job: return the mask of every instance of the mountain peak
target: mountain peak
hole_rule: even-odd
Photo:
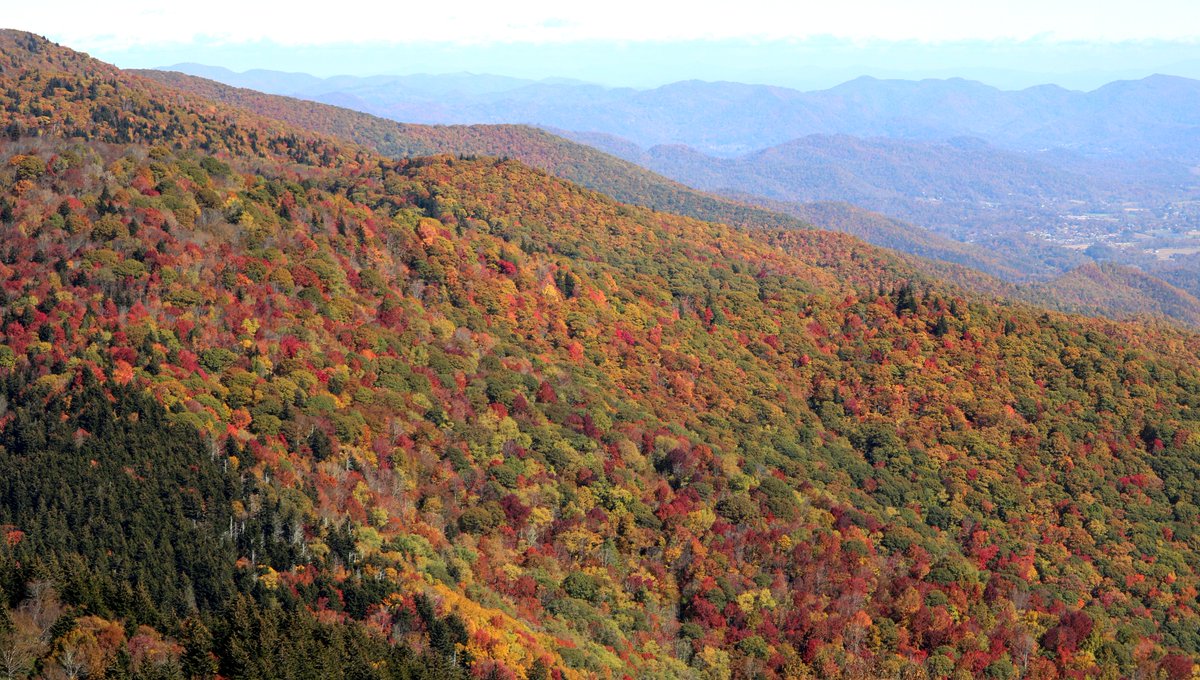
[[[19,70],[34,69],[77,73],[92,76],[99,74],[114,75],[120,70],[113,66],[95,59],[84,53],[76,51],[53,42],[42,36],[29,32],[12,29],[0,29],[0,54],[7,63],[6,66]]]

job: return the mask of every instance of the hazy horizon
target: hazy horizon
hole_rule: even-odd
[[[1072,89],[1091,89],[1116,79],[1137,79],[1157,72],[1200,79],[1200,4],[1184,0],[1146,0],[1136,6],[1097,6],[1085,0],[1014,0],[986,3],[950,3],[943,0],[916,0],[902,5],[884,0],[861,0],[833,5],[744,0],[735,11],[699,9],[683,1],[614,0],[604,6],[529,0],[501,5],[477,0],[409,6],[375,1],[346,3],[318,16],[287,3],[210,0],[200,12],[138,0],[113,13],[103,3],[63,0],[53,5],[29,3],[6,9],[6,22],[123,67],[153,68],[188,62],[239,70],[262,69],[307,73],[317,76],[475,72],[534,79],[569,78],[610,86],[651,87],[682,80],[723,80],[810,89],[829,87],[862,75],[908,79],[962,77],[1010,90],[1051,82]]]
[[[192,44],[130,49],[93,55],[126,68],[167,68],[184,62],[219,67],[241,73],[257,69],[307,74],[319,77],[473,73],[535,80],[556,79],[578,80],[610,87],[650,88],[685,80],[728,81],[778,86],[807,90],[828,88],[864,76],[886,79],[966,78],[1010,91],[1049,83],[1074,90],[1091,90],[1116,80],[1129,80],[1160,74],[1200,79],[1200,45],[1173,42],[1125,43],[1106,45],[1036,41],[927,45],[916,41],[860,43],[825,38],[806,41],[747,42],[741,41],[619,44],[598,42],[561,44],[421,45],[358,44],[297,47],[261,42],[210,47]],[[1045,69],[1041,64],[1056,64],[1056,70]]]
[[[240,46],[220,53],[179,48],[143,53],[126,52],[107,57],[96,55],[124,68],[149,68],[163,71],[187,65],[224,69],[239,74],[261,71],[308,75],[324,79],[346,76],[364,78],[380,76],[489,76],[535,81],[573,81],[611,87],[649,89],[686,80],[735,82],[810,90],[826,89],[863,77],[904,80],[943,79],[959,78],[983,83],[1004,90],[1017,90],[1048,84],[1079,91],[1090,91],[1117,80],[1136,80],[1156,74],[1200,79],[1200,57],[1157,63],[1146,57],[1142,66],[1128,65],[1122,68],[1039,71],[1029,68],[980,65],[951,68],[924,64],[919,53],[907,61],[893,59],[892,66],[825,63],[773,69],[754,64],[727,64],[723,67],[707,69],[693,62],[690,68],[671,68],[671,60],[665,60],[657,71],[633,73],[639,63],[637,48],[608,46],[618,53],[636,52],[625,57],[626,66],[608,62],[605,72],[586,64],[548,69],[514,59],[507,61],[479,59],[437,60],[411,60],[394,57],[400,46],[379,47],[377,55],[367,55],[373,48],[328,47],[302,50],[277,46],[268,50],[256,45],[253,53],[244,54]],[[712,45],[686,45],[656,46],[660,50],[688,54],[690,50],[712,53]],[[1200,52],[1200,47],[1189,45],[1161,45],[1161,52],[1189,56],[1191,52]],[[325,59],[312,53],[326,51],[340,53],[341,59]],[[905,46],[889,45],[893,52]]]

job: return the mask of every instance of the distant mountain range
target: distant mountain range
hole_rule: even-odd
[[[1114,200],[1134,187],[1140,195],[1155,195],[1163,200],[1189,179],[1187,169],[1168,162],[1118,165],[1068,152],[1021,153],[1000,148],[976,138],[957,137],[944,141],[923,141],[883,137],[865,138],[846,135],[811,135],[734,158],[709,156],[684,145],[657,145],[645,151],[606,135],[564,134],[705,190],[735,189],[781,200],[808,201],[835,198],[881,208],[906,210],[913,199],[929,202],[1040,202],[1053,200],[1067,192],[1082,200]]]
[[[794,202],[735,192],[726,198],[691,188],[642,167],[650,164],[638,145],[614,136],[565,133],[610,150],[613,155],[537,128],[519,125],[434,126],[396,122],[344,108],[262,93],[176,72],[150,70],[137,73],[170,86],[241,107],[324,134],[347,138],[383,154],[404,157],[444,153],[511,157],[627,202],[755,230],[805,230],[811,225],[851,234],[874,244],[919,257],[911,263],[925,273],[989,295],[1033,301],[1053,307],[1118,317],[1145,314],[1170,317],[1191,325],[1200,325],[1200,300],[1174,286],[1190,290],[1197,281],[1176,275],[1175,284],[1143,285],[1150,277],[1129,268],[1109,266],[1107,295],[1100,295],[1093,277],[1068,275],[1075,267],[1092,266],[1092,260],[1078,251],[1057,248],[1011,234],[983,245],[959,242],[924,228],[842,202]],[[737,165],[735,161],[711,158],[690,150],[677,149],[678,155]],[[1124,286],[1122,276],[1139,284],[1133,288]],[[1015,169],[1026,167],[1013,160]]]
[[[1169,158],[1193,163],[1200,159],[1200,81],[1174,76],[1152,76],[1139,80],[1114,82],[1087,93],[1049,85],[1010,92],[965,79],[905,81],[863,77],[826,90],[806,92],[780,87],[724,82],[683,81],[648,90],[603,87],[575,81],[550,80],[540,81],[472,74],[316,78],[310,75],[259,70],[242,73],[194,64],[178,64],[168,68],[237,86],[336,104],[411,123],[532,123],[566,129],[617,134],[645,147],[661,144],[685,144],[709,153],[735,155],[815,134],[938,140],[961,136],[977,137],[1006,148],[1025,150],[1064,148],[1095,154],[1119,153]]]

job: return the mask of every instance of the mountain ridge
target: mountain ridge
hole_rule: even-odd
[[[1115,152],[1159,155],[1193,163],[1199,157],[1194,144],[1180,148],[1169,141],[1197,137],[1196,103],[1200,98],[1200,81],[1177,76],[1152,76],[1134,81],[1116,81],[1086,92],[1040,86],[1010,91],[963,79],[892,80],[863,77],[825,90],[803,91],[774,86],[717,81],[683,81],[645,90],[587,86],[549,88],[542,99],[527,85],[476,97],[466,96],[442,102],[451,105],[440,112],[423,113],[409,104],[434,101],[416,98],[406,104],[404,92],[379,93],[363,99],[371,114],[423,123],[532,123],[571,130],[603,132],[628,137],[644,147],[665,143],[683,143],[717,155],[740,154],[812,134],[849,134],[857,136],[895,136],[913,139],[942,139],[958,135],[978,136],[1005,148],[1025,150],[1060,147],[1102,155]],[[1120,148],[1113,148],[1111,132],[1097,116],[1101,106],[1119,104],[1132,116],[1122,130]],[[357,84],[346,80],[308,95],[353,94]],[[1111,95],[1137,89],[1138,97]],[[275,94],[297,94],[275,87]],[[246,85],[234,75],[229,83]],[[726,104],[741,100],[741,107]],[[1158,133],[1166,125],[1170,133]]]
[[[462,126],[434,127],[397,123],[365,114],[322,109],[317,105],[297,100],[279,99],[247,89],[234,89],[208,81],[157,71],[136,71],[143,76],[237,105],[286,117],[292,122],[324,133],[351,138],[387,155],[404,156],[426,153],[461,153],[505,156],[510,155],[569,180],[578,182],[616,198],[661,210],[753,228],[807,228],[818,211],[791,204],[774,204],[754,196],[735,196],[736,202],[702,194],[630,163],[646,162],[640,149],[625,140],[608,137],[600,142],[619,145],[613,151],[623,162],[586,146],[565,144],[563,138],[524,126]],[[1029,278],[1029,266],[1022,270],[1001,262],[980,249],[950,241],[924,229],[883,219],[869,218],[850,224],[841,219],[824,222],[823,227],[847,231],[874,243],[922,256],[939,258],[988,272],[1010,282]],[[967,274],[953,276],[956,281],[968,282],[982,292],[1016,294],[1014,289]],[[1193,324],[1200,316],[1200,310],[1187,310],[1186,300],[1177,308],[1176,320]],[[1102,309],[1104,313],[1120,317],[1138,312],[1125,305]],[[1054,304],[1057,297],[1040,291],[1033,300]],[[584,142],[598,141],[591,136],[558,131]],[[748,204],[761,203],[767,210],[752,209]],[[1079,297],[1071,291],[1064,291],[1067,300]],[[1149,311],[1157,305],[1146,303],[1141,310]],[[1063,279],[1063,285],[1080,279]],[[1055,271],[1046,271],[1047,276],[1059,274]]]

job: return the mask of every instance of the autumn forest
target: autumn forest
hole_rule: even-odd
[[[1200,334],[1158,319],[1120,322],[1049,310],[938,277],[939,268],[847,236],[663,183],[657,204],[629,182],[617,201],[594,187],[613,167],[571,166],[591,189],[522,162],[524,138],[512,127],[384,129],[357,138],[300,110],[277,113],[117,68],[28,33],[0,31],[0,675],[6,678],[315,678],[377,679],[788,678],[1194,678],[1200,653]],[[386,147],[402,134],[430,136],[418,152]]]

